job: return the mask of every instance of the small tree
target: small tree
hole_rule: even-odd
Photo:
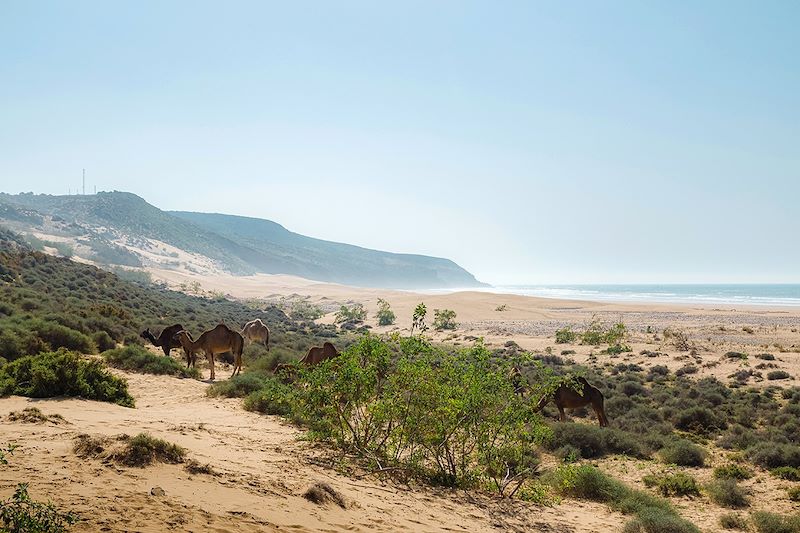
[[[422,334],[428,329],[425,323],[425,318],[427,313],[427,309],[424,303],[420,303],[415,307],[412,318],[412,322],[411,335],[413,335],[414,329],[419,329]]]
[[[457,327],[457,323],[455,322],[456,312],[449,309],[442,309],[444,310],[435,309],[434,314],[434,328],[439,331],[444,330],[455,330]]]
[[[378,320],[378,325],[382,326],[391,325],[395,323],[396,317],[395,313],[391,309],[389,303],[381,298],[378,298],[378,312],[376,313],[376,317]]]

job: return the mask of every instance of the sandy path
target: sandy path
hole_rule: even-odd
[[[464,492],[403,487],[373,478],[353,479],[314,462],[324,457],[312,444],[297,439],[301,432],[277,417],[259,415],[242,410],[239,400],[213,399],[205,397],[206,382],[158,376],[126,374],[138,408],[128,409],[104,403],[70,399],[33,400],[16,396],[0,400],[0,441],[21,444],[8,467],[0,468],[0,495],[7,496],[17,482],[30,481],[32,495],[38,499],[51,499],[61,506],[79,512],[83,519],[75,531],[461,531],[612,531],[621,529],[626,517],[608,512],[602,505],[569,501],[553,508],[542,508],[520,502],[502,502],[484,496],[468,497]],[[99,435],[135,434],[144,431],[188,449],[190,458],[210,464],[219,475],[191,475],[180,465],[161,465],[141,469],[120,467],[78,458],[72,451],[73,438],[80,433]],[[333,505],[319,506],[302,498],[302,493],[315,481],[327,481],[352,503],[346,510]],[[6,414],[34,405],[47,414],[62,414],[70,424],[64,425],[7,422]],[[165,496],[150,496],[150,490],[157,486],[165,489]]]

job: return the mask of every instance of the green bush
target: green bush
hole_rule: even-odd
[[[787,372],[783,370],[776,370],[770,371],[767,375],[767,380],[777,380],[790,379],[791,375]]]
[[[719,418],[711,409],[700,406],[695,406],[683,411],[678,412],[674,418],[674,426],[678,429],[695,433],[702,435],[706,435],[726,427],[725,421]]]
[[[722,479],[726,478],[740,480],[750,479],[754,474],[752,470],[738,463],[727,463],[729,464],[719,466],[714,469],[713,474],[715,478]]]
[[[186,452],[182,447],[158,438],[153,437],[145,433],[141,433],[129,439],[128,439],[123,449],[117,452],[113,455],[113,459],[122,464],[127,466],[142,467],[159,462],[171,464],[175,464],[183,462]]]
[[[96,331],[92,336],[92,339],[98,350],[102,352],[116,348],[116,343],[112,337],[105,331]]]
[[[363,304],[357,303],[351,306],[341,305],[340,310],[336,313],[334,322],[337,324],[343,324],[350,323],[355,324],[362,323],[366,318],[367,314]]]
[[[712,481],[706,486],[706,490],[710,499],[718,505],[728,508],[736,509],[745,507],[749,505],[749,499],[745,490],[741,488],[735,480],[727,478],[717,479]]]
[[[792,486],[787,489],[787,494],[790,500],[797,502],[800,502],[800,486]]]
[[[270,379],[265,376],[257,374],[253,372],[247,372],[233,377],[227,380],[215,383],[207,389],[207,395],[211,397],[223,396],[224,397],[234,397],[243,398],[265,386],[266,381]]]
[[[643,447],[639,436],[614,428],[601,428],[595,425],[572,423],[553,424],[553,438],[545,445],[554,450],[566,443],[578,450],[582,458],[588,459],[600,457],[611,454],[621,454],[643,458],[649,455]]]
[[[182,377],[200,378],[202,374],[195,368],[187,368],[181,363],[170,357],[155,354],[143,347],[136,345],[131,345],[107,350],[101,354],[103,358],[110,366],[124,370],[159,375],[172,375]]]
[[[381,298],[378,298],[378,310],[376,314],[376,318],[378,319],[378,325],[385,326],[394,324],[396,320],[396,314],[392,311],[389,303]]]
[[[660,451],[660,456],[665,463],[681,466],[703,466],[706,456],[706,452],[698,446],[686,440],[679,440],[667,446]]]
[[[755,528],[758,533],[796,533],[800,532],[800,515],[784,516],[769,512],[759,511],[751,513],[751,519]]]
[[[751,461],[763,467],[772,469],[780,467],[787,466],[796,468],[800,467],[800,446],[790,444],[774,442],[760,442],[747,449],[747,454]]]
[[[244,404],[244,408],[250,411],[254,411],[266,414],[288,416],[297,408],[297,401],[296,390],[292,387],[282,383],[275,379],[266,379],[263,384],[262,387],[252,392],[245,397]]]
[[[449,309],[434,309],[434,318],[433,325],[434,329],[441,331],[442,330],[453,330],[457,329],[457,324],[455,320],[456,316],[456,312]]]
[[[567,326],[563,328],[556,331],[555,338],[555,342],[558,344],[571,344],[577,341],[578,334],[572,330],[571,326]]]
[[[729,529],[746,531],[748,528],[748,522],[746,518],[736,513],[727,513],[720,516],[719,520],[720,526],[724,529]]]
[[[770,472],[772,475],[781,479],[792,481],[800,481],[800,468],[794,467],[779,467],[777,468],[773,468]]]
[[[699,487],[694,477],[682,472],[678,472],[673,474],[651,475],[646,476],[642,479],[646,487],[656,488],[660,492],[662,496],[679,496],[700,495]]]
[[[111,374],[100,361],[84,359],[80,354],[63,350],[49,352],[20,358],[0,368],[0,395],[16,394],[31,397],[77,396],[87,399],[111,402],[128,407],[134,407],[134,400],[127,391],[127,381]]]
[[[624,533],[699,533],[698,528],[684,519],[671,512],[656,508],[645,508],[637,514],[637,518],[625,525]]]

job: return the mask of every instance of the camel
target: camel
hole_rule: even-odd
[[[215,380],[214,355],[231,351],[234,356],[234,368],[231,378],[241,371],[244,340],[241,334],[228,328],[223,324],[219,324],[213,329],[207,331],[200,335],[195,342],[186,330],[181,330],[176,334],[187,356],[187,367],[195,365],[197,350],[203,350],[210,362],[211,371],[210,380]]]
[[[144,330],[141,334],[141,337],[151,342],[154,346],[161,347],[166,357],[170,355],[171,348],[180,348],[181,346],[180,342],[175,337],[176,333],[184,329],[182,325],[176,324],[165,328],[164,328],[157,339],[150,331],[149,328]]]
[[[325,342],[322,347],[315,346],[310,348],[307,354],[298,362],[307,366],[314,366],[326,360],[337,357],[339,353],[333,344],[329,342]]]
[[[553,400],[559,411],[559,419],[564,422],[566,419],[564,408],[574,409],[591,405],[597,416],[600,427],[604,427],[608,426],[608,420],[605,414],[604,407],[604,398],[602,393],[596,388],[589,384],[587,380],[582,377],[577,377],[578,390],[573,389],[568,385],[563,383],[550,395],[542,397],[534,411],[539,412],[549,401]]]
[[[268,352],[269,350],[269,340],[270,332],[268,327],[258,318],[246,323],[243,328],[241,334],[245,339],[251,342],[263,342]]]

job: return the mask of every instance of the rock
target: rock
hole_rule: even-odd
[[[163,488],[159,487],[152,487],[150,493],[153,496],[165,496],[165,492]]]

